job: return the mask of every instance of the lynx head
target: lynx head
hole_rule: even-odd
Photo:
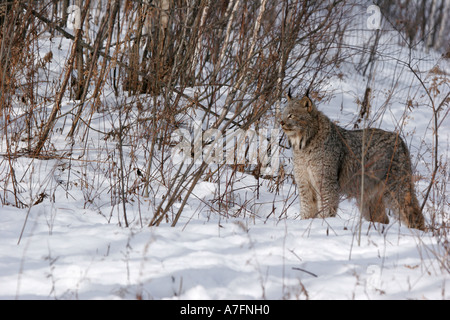
[[[280,123],[291,144],[294,149],[304,149],[313,137],[317,134],[318,128],[318,111],[311,99],[307,96],[305,96],[301,99],[292,98],[289,93],[288,98],[288,102],[282,114]]]

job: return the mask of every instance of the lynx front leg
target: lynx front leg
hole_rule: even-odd
[[[308,173],[302,166],[300,166],[298,162],[294,162],[294,174],[295,180],[299,194],[300,206],[300,215],[302,219],[309,219],[317,217],[318,209],[318,200],[316,192],[315,192]]]
[[[318,193],[319,201],[319,216],[326,217],[335,217],[337,213],[337,210],[339,202],[339,193],[338,188],[333,182],[328,182],[328,184],[319,189],[319,195]]]
[[[312,184],[307,183],[306,186],[301,186],[300,191],[301,215],[303,219],[306,219],[322,217],[323,218],[336,216],[338,205],[338,199],[339,201],[338,193],[333,190],[318,190],[312,186]]]
[[[339,202],[339,189],[337,181],[337,178],[333,179],[334,175],[331,173],[326,173],[322,172],[318,173],[308,169],[308,175],[311,182],[311,187],[313,191],[313,197],[317,205],[318,213],[317,211],[316,216],[324,218],[328,217],[332,217],[336,216],[338,206]]]
[[[302,219],[307,219],[316,218],[318,214],[318,201],[316,193],[309,182],[306,181],[298,183],[298,187],[300,196],[300,207],[301,211],[300,212]]]

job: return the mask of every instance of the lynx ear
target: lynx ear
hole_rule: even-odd
[[[305,105],[306,110],[307,108],[308,113],[311,113],[313,111],[314,107],[313,108],[313,103],[309,97],[307,97]]]

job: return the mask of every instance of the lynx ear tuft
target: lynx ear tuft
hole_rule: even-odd
[[[287,100],[290,101],[292,100],[291,87],[290,89],[289,87],[288,92],[286,96]]]
[[[309,87],[306,92],[305,96],[309,98],[309,94],[310,94],[311,87]]]

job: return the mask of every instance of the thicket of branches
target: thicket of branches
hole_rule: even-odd
[[[317,1],[301,0],[260,1],[240,0],[169,0],[140,1],[125,0],[45,1],[17,0],[0,2],[0,99],[2,154],[1,172],[2,204],[30,207],[51,196],[51,192],[44,188],[31,192],[29,199],[23,198],[25,175],[34,173],[31,168],[18,178],[16,168],[19,159],[29,159],[29,169],[40,160],[58,159],[58,170],[71,170],[74,163],[80,161],[98,167],[107,166],[110,185],[102,190],[111,194],[111,203],[120,208],[124,224],[128,225],[126,204],[133,201],[133,197],[154,197],[164,191],[160,200],[153,203],[153,212],[146,224],[157,225],[166,220],[175,225],[198,181],[219,179],[224,164],[220,164],[213,170],[204,162],[193,161],[182,166],[169,168],[168,160],[174,131],[183,128],[195,135],[189,124],[194,114],[201,125],[219,130],[224,136],[227,130],[259,128],[269,125],[276,126],[276,120],[283,94],[291,87],[297,95],[309,89],[316,99],[323,99],[322,86],[331,76],[343,77],[340,65],[358,55],[355,71],[373,78],[374,62],[380,53],[378,42],[384,31],[370,30],[371,38],[357,44],[349,42],[348,36],[358,28],[365,29],[367,16],[366,8],[372,2],[336,0]],[[422,45],[445,53],[449,42],[448,1],[399,1],[377,1],[387,26],[397,31],[398,42],[410,48]],[[432,174],[424,198],[435,192],[445,197],[445,182],[439,179],[446,176],[447,160],[439,158],[437,134],[440,126],[448,114],[448,95],[443,99],[433,94],[433,90],[449,89],[444,76],[432,83],[416,72],[417,81],[429,95],[428,106],[434,111],[433,128],[436,138],[430,168]],[[71,44],[65,60],[55,71],[50,68],[55,58],[53,51],[43,52],[43,41]],[[113,144],[96,147],[108,157],[93,162],[89,155],[88,138],[90,134],[98,134]],[[88,206],[101,191],[93,190],[102,183],[86,180],[80,184]],[[262,162],[256,165],[232,166],[233,172],[246,171],[260,178]],[[100,115],[112,126],[111,130],[95,128],[90,124]],[[360,109],[354,111],[364,117],[362,106],[367,106],[370,93],[360,97]],[[221,205],[230,191],[227,184],[226,190],[221,190],[216,199]],[[67,144],[63,150],[55,148],[54,141],[62,137]],[[275,191],[284,178],[281,174],[272,178]],[[434,207],[442,211],[447,205],[440,200]],[[64,110],[69,100],[74,106]],[[404,62],[415,73],[414,65]],[[199,140],[205,146],[212,141]]]
[[[179,122],[175,118],[186,110],[186,105],[178,102],[187,99],[189,104],[204,111],[205,118],[213,116],[211,127],[225,131],[231,126],[237,126],[245,130],[257,122],[281,99],[283,91],[293,81],[314,85],[314,80],[302,81],[314,71],[317,76],[315,83],[320,83],[322,77],[316,70],[332,69],[338,58],[328,59],[344,10],[343,1],[259,2],[238,0],[230,1],[77,1],[72,5],[67,1],[17,1],[3,3],[2,29],[1,110],[5,117],[14,114],[13,107],[19,104],[28,111],[22,115],[27,125],[19,135],[26,133],[27,147],[13,149],[12,137],[8,137],[6,153],[11,156],[24,155],[40,158],[55,156],[49,148],[56,119],[60,116],[62,101],[67,98],[78,101],[70,115],[73,119],[67,138],[72,138],[79,129],[86,130],[86,115],[98,111],[104,90],[113,89],[117,95],[131,95],[148,94],[154,98],[150,118],[145,119],[152,142],[148,160],[151,165],[154,150],[162,148]],[[60,79],[42,79],[43,70],[52,59],[51,51],[37,62],[39,39],[44,34],[56,38],[63,37],[74,41]],[[67,13],[74,5],[79,8],[80,29],[73,29],[75,15]],[[205,168],[200,167],[183,173],[198,180]],[[53,103],[50,114],[41,114],[43,104]],[[57,80],[54,85],[45,84],[45,90],[36,90],[43,83]],[[195,96],[185,94],[185,88],[195,88]],[[14,170],[12,166],[9,173],[15,186]],[[176,189],[173,197],[177,199],[182,189]],[[287,74],[288,69],[297,71],[295,75]]]
[[[396,29],[404,34],[408,43],[412,46],[422,43],[427,47],[435,49],[445,54],[450,54],[450,36],[447,31],[450,26],[449,18],[450,8],[450,3],[445,0],[399,0],[395,1],[379,0],[374,2],[381,7],[382,11]]]

